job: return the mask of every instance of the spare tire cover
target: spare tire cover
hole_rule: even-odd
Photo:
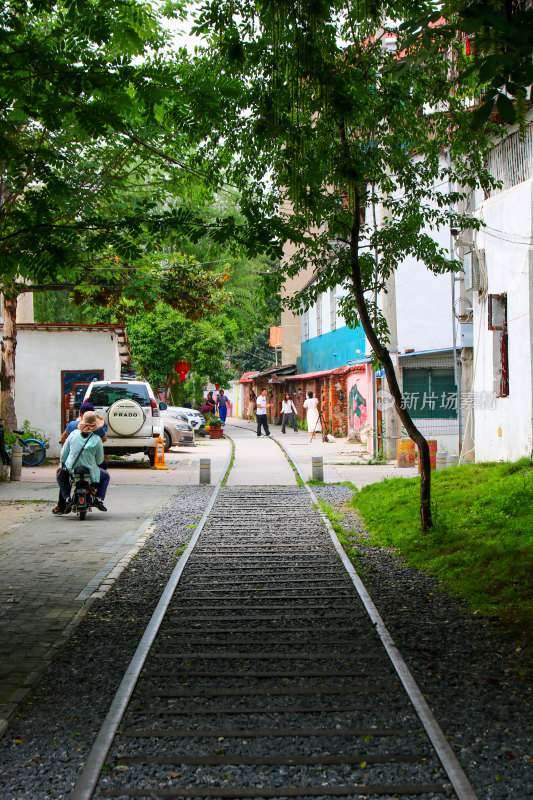
[[[110,406],[108,413],[108,422],[109,426],[114,432],[124,436],[130,436],[138,432],[144,424],[144,413],[140,405],[135,401],[128,399],[123,399],[117,401]]]

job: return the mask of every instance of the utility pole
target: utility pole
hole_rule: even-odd
[[[387,323],[389,334],[389,350],[398,380],[400,382],[398,358],[397,312],[396,301],[395,275],[392,271],[386,282],[386,289],[382,293],[382,310]],[[383,412],[383,449],[385,457],[389,459],[395,459],[397,454],[397,443],[401,435],[401,423],[393,403],[386,403]]]

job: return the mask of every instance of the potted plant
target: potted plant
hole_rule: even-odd
[[[206,424],[205,428],[208,432],[211,439],[222,438],[223,434],[222,427],[222,422],[220,418],[216,416],[212,415],[206,419]]]

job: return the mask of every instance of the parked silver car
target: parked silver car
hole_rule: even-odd
[[[169,406],[167,410],[174,413],[183,415],[187,420],[194,430],[196,434],[205,435],[205,419],[201,413],[195,409],[190,408]]]
[[[194,430],[184,415],[175,411],[171,406],[170,408],[160,411],[160,416],[163,429],[163,436],[165,444],[165,451],[168,451],[172,446],[179,445],[194,444]]]

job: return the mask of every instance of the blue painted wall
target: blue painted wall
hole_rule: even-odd
[[[297,360],[297,373],[305,373],[333,369],[344,365],[349,361],[365,360],[365,336],[362,328],[351,329],[345,326],[313,338],[301,343],[301,355]],[[360,353],[355,352],[360,349]]]

